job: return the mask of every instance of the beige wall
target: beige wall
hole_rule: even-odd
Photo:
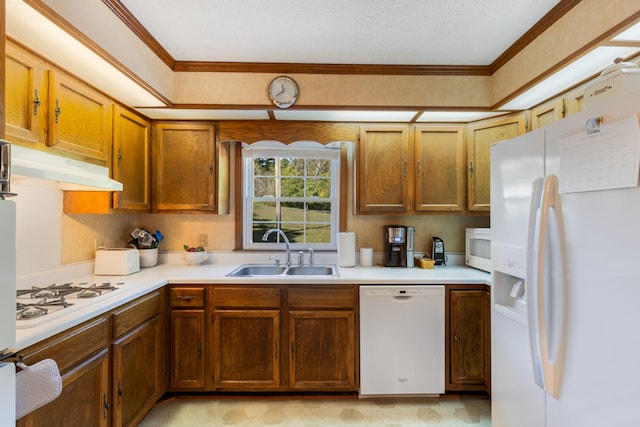
[[[145,227],[151,231],[160,230],[166,238],[160,245],[160,251],[180,251],[183,245],[199,245],[199,234],[207,234],[209,243],[207,249],[211,251],[231,251],[235,249],[235,219],[233,191],[232,189],[231,212],[227,215],[191,214],[121,214],[99,215],[62,215],[62,249],[61,262],[65,264],[94,258],[95,242],[112,247],[126,246],[131,231],[138,227]],[[430,251],[431,237],[435,235],[444,238],[447,252],[464,252],[464,228],[469,227],[489,227],[489,215],[353,215],[353,145],[348,151],[348,159],[347,230],[357,233],[357,247],[373,247],[376,252],[383,252],[383,226],[391,224],[411,225],[416,228],[416,252]],[[236,176],[233,168],[235,164],[232,157],[231,177]],[[233,180],[230,185],[235,188]]]

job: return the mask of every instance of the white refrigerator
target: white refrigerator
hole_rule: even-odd
[[[16,321],[15,312],[16,290],[16,206],[14,202],[4,199],[0,193],[0,355],[10,355],[16,340]],[[15,382],[16,369],[14,364],[0,361],[0,426],[10,426],[15,424],[16,399]]]
[[[638,166],[640,162],[640,93],[634,93],[608,102],[514,139],[498,143],[491,148],[492,312],[492,427],[628,427],[640,425],[640,247],[640,188],[638,184]]]

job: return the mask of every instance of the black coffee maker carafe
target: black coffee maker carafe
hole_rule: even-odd
[[[390,225],[384,227],[385,247],[385,265],[388,267],[407,267],[407,227],[398,225]]]

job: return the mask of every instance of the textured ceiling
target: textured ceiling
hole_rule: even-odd
[[[179,0],[120,0],[123,4],[176,61],[315,63],[320,64],[465,65],[489,65],[557,4],[559,0]]]

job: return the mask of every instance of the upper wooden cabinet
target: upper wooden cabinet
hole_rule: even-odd
[[[118,210],[148,212],[150,208],[150,128],[150,123],[142,117],[122,107],[114,105],[112,175],[115,180],[123,183],[123,191],[113,193],[113,208]]]
[[[404,212],[408,209],[408,169],[409,131],[407,126],[365,126],[361,127],[357,151],[357,207],[359,213]]]
[[[60,151],[64,151],[80,159],[107,166],[111,150],[111,112],[112,108],[110,99],[101,93],[82,83],[61,71],[49,72],[53,77],[50,82],[48,129],[48,145]]]
[[[38,56],[8,41],[6,60],[6,135],[12,142],[32,148],[46,150],[66,156],[104,166],[108,166],[111,152],[112,104],[108,97],[54,66]]]
[[[208,122],[159,122],[152,127],[153,137],[152,153],[153,165],[152,169],[154,190],[153,210],[158,212],[167,211],[182,211],[227,213],[228,207],[228,182],[229,166],[228,147],[225,143],[216,147],[215,125]]]
[[[361,128],[357,159],[357,205],[359,213],[423,212],[462,212],[464,208],[464,127],[459,125],[423,125],[414,127],[412,135],[409,126],[365,126]]]
[[[11,43],[6,44],[6,109],[5,113],[6,131],[6,137],[14,143],[26,146],[30,148],[46,148],[47,135],[48,99],[48,74],[42,60],[35,56],[28,54]]]
[[[415,126],[414,152],[415,156],[415,197],[414,210],[421,211],[462,212],[464,207],[464,128],[460,125],[440,126],[436,125]]]
[[[467,184],[467,210],[472,211],[488,212],[490,208],[490,148],[492,144],[524,134],[526,129],[526,122],[525,113],[507,117],[485,120],[471,124],[468,129],[467,152],[468,171]]]
[[[536,107],[531,110],[531,130],[541,128],[551,123],[562,119],[564,114],[564,99],[558,99]]]

